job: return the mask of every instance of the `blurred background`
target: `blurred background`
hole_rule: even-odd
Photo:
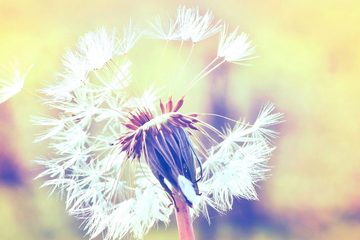
[[[268,101],[273,102],[279,111],[285,113],[286,122],[277,129],[281,132],[271,164],[273,169],[271,179],[260,184],[259,201],[253,202],[238,200],[229,214],[221,215],[211,212],[211,225],[201,218],[194,221],[198,239],[240,239],[259,240],[282,239],[347,239],[351,240],[360,239],[360,193],[358,184],[360,180],[360,106],[360,83],[359,79],[360,47],[360,2],[347,0],[309,1],[276,0],[260,1],[246,0],[178,1],[154,0],[142,1],[64,0],[60,1],[38,0],[0,0],[0,65],[19,61],[24,68],[34,65],[25,83],[25,90],[0,106],[0,240],[59,240],[85,239],[77,220],[67,215],[64,204],[56,194],[48,198],[48,189],[38,189],[44,180],[32,180],[42,170],[33,162],[38,156],[47,154],[46,145],[33,143],[33,138],[39,130],[29,122],[32,115],[47,114],[47,109],[41,103],[37,90],[54,80],[55,73],[61,69],[61,57],[66,49],[73,48],[82,34],[102,26],[120,28],[131,20],[142,25],[154,16],[175,16],[177,5],[199,6],[202,11],[212,9],[217,19],[221,19],[249,34],[257,50],[257,58],[251,61],[251,66],[224,65],[195,87],[187,96],[186,110],[200,112],[214,112],[234,118],[254,119],[261,106]],[[215,54],[217,37],[197,49],[192,60],[194,68],[209,62]],[[156,47],[150,51],[146,43],[140,43],[131,57],[143,59],[142,68],[137,70],[139,76],[155,69],[147,67],[146,61],[157,58]],[[151,232],[145,239],[178,239],[174,224],[165,229],[161,226]],[[225,124],[217,119],[208,119],[219,127]],[[179,47],[174,44],[169,46],[170,56]],[[174,89],[184,82],[172,81]]]

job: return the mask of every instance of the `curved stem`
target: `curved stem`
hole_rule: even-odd
[[[176,211],[175,211],[178,229],[179,236],[179,240],[195,240],[195,237],[192,224],[192,221],[190,213],[189,208],[185,202],[176,194],[173,194],[176,196],[174,196],[176,204]]]

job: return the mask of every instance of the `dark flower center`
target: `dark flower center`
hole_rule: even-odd
[[[179,176],[183,176],[190,181],[194,190],[198,195],[196,172],[196,165],[200,163],[189,136],[192,132],[198,129],[194,126],[198,121],[195,115],[184,115],[177,112],[183,104],[184,101],[182,97],[174,106],[171,97],[168,101],[165,105],[160,100],[160,105],[161,115],[154,117],[150,110],[146,109],[138,109],[130,114],[129,122],[124,125],[129,129],[127,133],[119,138],[121,149],[126,152],[129,158],[135,159],[139,159],[143,156],[155,176],[167,192],[172,196],[173,190],[182,195],[190,207],[192,203],[183,192],[178,182]],[[171,183],[169,187],[167,183]]]

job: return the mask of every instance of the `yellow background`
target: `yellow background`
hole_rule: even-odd
[[[347,0],[297,1],[287,0],[249,1],[139,1],[15,0],[0,0],[0,64],[8,64],[18,61],[24,69],[34,65],[25,83],[25,91],[0,106],[0,240],[83,239],[83,235],[76,220],[67,216],[63,202],[55,195],[48,198],[46,189],[38,189],[43,180],[32,181],[40,170],[33,161],[40,155],[46,155],[46,144],[33,144],[33,137],[40,129],[31,125],[30,118],[45,112],[46,107],[42,105],[37,90],[45,86],[54,79],[55,73],[61,69],[61,57],[65,50],[74,47],[80,35],[101,26],[121,27],[131,19],[135,22],[144,24],[153,16],[174,16],[177,5],[199,6],[201,10],[211,9],[217,18],[221,19],[249,34],[257,50],[257,56],[248,67],[230,65],[219,70],[226,73],[225,80],[229,85],[226,94],[228,112],[233,118],[244,117],[251,120],[261,104],[271,101],[285,114],[286,121],[278,128],[281,133],[271,164],[273,168],[271,179],[260,184],[260,201],[255,203],[255,212],[260,212],[268,218],[265,225],[257,217],[251,233],[237,229],[236,217],[227,222],[224,216],[213,216],[219,223],[201,228],[218,228],[216,239],[360,239],[360,193],[358,184],[360,180],[360,107],[360,73],[360,2]],[[211,75],[189,93],[190,111],[209,112],[211,100],[216,92],[209,83]],[[173,239],[176,234],[172,224],[166,231],[154,231],[145,239]],[[197,54],[196,66],[204,63],[213,52],[204,47]],[[144,71],[151,71],[146,65],[146,61],[142,61]],[[143,50],[141,46],[137,54],[140,59]]]

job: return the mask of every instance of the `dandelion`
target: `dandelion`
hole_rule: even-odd
[[[278,134],[270,128],[282,121],[282,114],[275,113],[273,105],[267,104],[263,108],[254,124],[228,119],[233,126],[221,131],[203,120],[204,116],[213,114],[191,113],[184,113],[182,108],[186,101],[186,96],[178,98],[164,98],[159,90],[150,88],[141,95],[130,95],[130,87],[134,81],[132,72],[137,60],[125,55],[132,49],[139,38],[143,36],[131,31],[135,29],[132,24],[125,31],[122,38],[118,37],[116,32],[103,29],[87,34],[81,38],[76,50],[67,53],[64,58],[64,69],[57,84],[44,89],[46,104],[57,111],[57,117],[34,117],[33,122],[47,128],[37,137],[38,141],[48,140],[53,156],[49,158],[40,158],[37,162],[46,169],[38,176],[48,178],[43,185],[51,188],[51,192],[59,191],[64,199],[69,213],[83,220],[83,227],[91,239],[101,234],[106,240],[123,238],[129,236],[140,239],[157,223],[169,223],[171,214],[175,212],[179,230],[180,239],[193,239],[192,218],[201,214],[208,218],[207,210],[208,206],[224,213],[231,209],[234,198],[257,199],[256,184],[267,177],[269,169],[267,165],[273,150],[272,141]],[[160,40],[178,39],[198,42],[215,34],[218,30],[218,21],[213,25],[210,12],[200,16],[198,9],[179,7],[177,21],[170,20],[170,27],[168,31],[156,27]],[[188,92],[194,84],[226,61],[216,62],[220,57],[229,62],[243,61],[251,47],[248,42],[236,36],[236,31],[226,38],[223,31],[219,46],[220,51],[212,62],[190,81]],[[162,25],[158,21],[152,27]]]
[[[16,68],[12,71],[7,70],[7,68],[3,67],[0,70],[0,104],[3,103],[21,91],[23,87],[26,76],[30,68],[24,73],[21,73],[19,69],[17,68]]]

